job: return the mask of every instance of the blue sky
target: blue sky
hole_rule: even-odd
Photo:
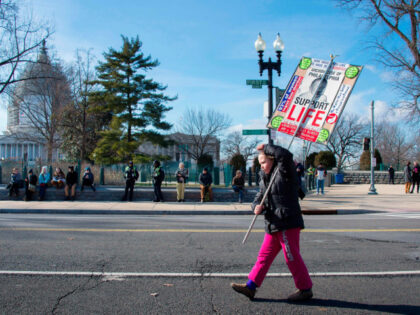
[[[211,108],[232,115],[233,129],[252,128],[264,128],[266,120],[263,116],[263,104],[267,97],[267,89],[253,89],[245,84],[246,79],[260,79],[254,43],[260,31],[267,44],[265,58],[275,58],[272,44],[278,31],[285,44],[282,60],[282,77],[274,76],[274,85],[282,88],[286,86],[301,57],[305,56],[328,59],[331,53],[338,55],[336,61],[366,66],[353,91],[345,111],[368,116],[370,100],[375,100],[378,114],[385,114],[391,102],[397,100],[389,86],[390,74],[375,63],[373,53],[363,48],[363,43],[372,33],[347,11],[336,7],[334,1],[328,0],[228,0],[177,0],[136,1],[124,0],[115,1],[105,0],[19,0],[22,5],[32,10],[35,17],[49,21],[56,31],[48,44],[59,58],[67,62],[72,62],[76,49],[90,49],[97,58],[102,59],[102,53],[111,47],[119,49],[122,43],[121,34],[130,37],[139,36],[143,44],[143,51],[160,61],[160,66],[148,74],[158,82],[168,85],[167,95],[178,95],[178,99],[170,104],[174,109],[166,115],[167,120],[175,124],[187,107]],[[0,130],[5,130],[6,122],[3,118],[0,123]],[[5,108],[1,109],[1,115],[5,118]],[[261,79],[267,79],[266,71]],[[398,112],[392,116],[397,120]]]

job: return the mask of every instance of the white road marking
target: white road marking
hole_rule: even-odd
[[[381,213],[371,214],[369,215],[378,216],[395,217],[399,218],[410,219],[420,219],[420,213],[412,213],[408,212],[406,213]]]
[[[73,271],[29,271],[7,270],[0,270],[0,275],[25,276],[64,276],[87,277],[103,277],[109,280],[120,280],[123,278],[141,278],[160,277],[183,278],[205,277],[206,278],[228,278],[247,277],[249,273],[198,273],[194,272],[188,273],[176,273],[154,272],[117,272]],[[315,277],[349,277],[353,276],[357,277],[388,276],[399,276],[420,275],[420,270],[413,270],[409,271],[380,271],[358,272],[316,272],[310,273],[310,276]],[[268,273],[266,277],[291,277],[291,273]]]

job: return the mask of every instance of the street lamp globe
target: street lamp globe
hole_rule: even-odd
[[[257,52],[262,52],[264,51],[266,47],[266,43],[265,42],[262,38],[261,33],[259,33],[257,40],[255,42],[255,48]]]
[[[280,37],[280,35],[278,32],[276,39],[273,43],[274,50],[277,52],[280,52],[284,50],[284,44]]]

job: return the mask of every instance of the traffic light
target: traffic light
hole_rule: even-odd
[[[369,151],[370,149],[370,138],[364,138],[363,145],[363,150],[365,151]]]

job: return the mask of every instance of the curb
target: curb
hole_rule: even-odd
[[[84,209],[0,209],[0,214],[67,214],[84,215],[253,215],[252,210],[106,210]],[[340,213],[336,210],[321,210],[302,210],[302,215],[331,215]]]
[[[303,209],[301,210],[302,214],[307,215],[334,215],[339,214],[339,211],[335,209],[312,209],[314,210],[307,209]],[[343,212],[342,214],[344,214]]]

